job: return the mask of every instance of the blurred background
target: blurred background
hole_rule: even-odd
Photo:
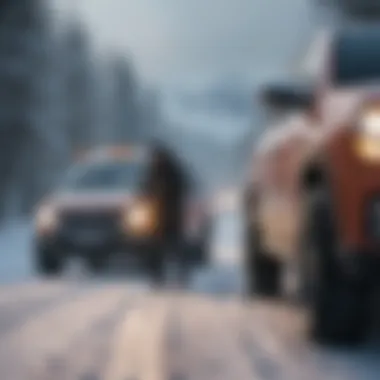
[[[77,150],[103,144],[147,139],[157,135],[184,152],[210,186],[240,180],[254,138],[263,126],[262,116],[254,96],[255,88],[267,78],[288,71],[323,17],[319,17],[312,2],[300,0],[280,3],[273,1],[243,0],[214,3],[201,1],[177,1],[153,2],[148,0],[76,1],[11,0],[2,2],[0,16],[0,68],[1,108],[0,115],[2,154],[1,166],[0,213],[1,218],[30,213],[32,207],[53,184],[73,159]]]
[[[161,138],[183,152],[210,187],[241,180],[254,139],[263,127],[265,118],[255,96],[258,86],[270,78],[294,71],[312,38],[314,31],[322,25],[335,24],[350,17],[346,11],[342,17],[339,6],[346,3],[331,1],[294,0],[289,2],[250,0],[220,1],[217,6],[211,1],[205,1],[95,0],[51,0],[4,0],[1,5],[0,22],[1,153],[0,215],[2,219],[11,216],[28,214],[35,203],[52,185],[73,159],[77,150],[110,143],[148,140],[153,136]]]
[[[317,349],[302,340],[300,316],[290,307],[257,303],[252,307],[241,302],[241,233],[236,203],[225,211],[224,189],[238,195],[245,181],[253,147],[271,116],[261,107],[257,94],[261,85],[274,78],[283,78],[294,72],[300,73],[316,60],[314,42],[320,28],[352,21],[366,1],[332,0],[5,0],[1,0],[0,10],[0,284],[0,378],[5,380],[32,379],[125,380],[172,379],[303,379],[312,375],[316,379],[377,379],[380,369],[376,355],[365,350],[357,353]],[[32,241],[31,222],[36,206],[60,183],[63,173],[75,163],[79,152],[106,145],[149,142],[153,140],[162,141],[183,157],[212,199],[218,199],[212,239],[213,261],[205,272],[198,273],[190,289],[191,295],[173,291],[155,296],[125,280],[104,278],[95,280],[74,276],[51,280],[40,280],[32,270]],[[126,377],[127,366],[135,377]]]

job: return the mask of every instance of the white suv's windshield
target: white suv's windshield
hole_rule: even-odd
[[[333,69],[332,78],[334,83],[338,85],[354,85],[373,82],[374,81],[380,81],[380,27],[364,27],[343,32],[337,39],[333,55]]]
[[[134,190],[139,186],[143,170],[142,163],[132,162],[116,161],[118,162],[87,163],[75,166],[68,174],[64,181],[63,186],[65,189],[72,190],[111,190]]]

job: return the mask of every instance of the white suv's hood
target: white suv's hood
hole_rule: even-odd
[[[116,192],[63,192],[55,195],[52,199],[53,204],[60,209],[108,209],[119,208],[124,206],[130,202],[135,197],[131,194]]]

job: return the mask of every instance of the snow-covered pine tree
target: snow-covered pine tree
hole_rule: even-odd
[[[86,32],[83,26],[80,22],[74,20],[68,24],[66,33],[63,38],[63,50],[64,58],[63,79],[62,83],[64,87],[63,91],[65,111],[65,126],[73,157],[78,150],[90,147],[93,143],[93,138],[96,115],[95,114],[95,98],[93,90],[94,72],[94,68],[93,59],[90,46]]]
[[[141,134],[138,116],[139,111],[138,96],[138,87],[136,75],[130,62],[124,57],[119,56],[112,59],[110,63],[110,71],[112,84],[111,103],[111,123],[113,130],[112,141],[120,143],[126,143],[140,140]]]
[[[35,196],[36,174],[36,164],[38,160],[34,154],[39,137],[36,135],[34,119],[35,111],[35,105],[40,101],[36,72],[40,69],[43,62],[42,46],[45,30],[45,23],[44,4],[39,0],[12,0],[1,3],[0,20],[0,148],[1,155],[0,166],[0,216],[4,216],[10,202],[9,197],[10,193],[14,195],[13,200],[20,198],[24,200],[26,192],[30,199],[20,206],[23,211]],[[24,189],[28,189],[27,193]]]

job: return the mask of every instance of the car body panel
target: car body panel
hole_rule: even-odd
[[[111,192],[103,191],[101,192],[62,192],[52,196],[47,202],[54,205],[59,210],[63,209],[66,210],[90,210],[119,209],[132,203],[136,195],[133,195],[126,192]]]
[[[140,169],[145,171],[139,181],[140,185],[133,189],[122,190],[118,189],[87,190],[68,189],[64,187],[46,198],[37,209],[37,213],[42,207],[53,209],[59,222],[55,231],[50,230],[47,234],[36,231],[39,244],[59,244],[71,249],[75,248],[75,241],[71,237],[83,232],[86,236],[91,232],[96,242],[95,235],[107,235],[101,242],[99,239],[98,250],[104,246],[110,249],[117,249],[125,251],[130,247],[157,244],[162,238],[162,223],[158,220],[155,228],[147,234],[140,234],[125,227],[123,221],[128,213],[132,211],[135,206],[144,203],[154,207],[156,216],[159,211],[155,206],[156,202],[155,195],[146,189],[144,184],[150,172],[150,166],[146,155],[141,156],[142,150],[123,150],[119,148],[116,150],[96,152],[96,155],[86,151],[86,155],[81,157],[79,165],[85,162],[94,165],[106,163],[119,163],[121,159],[127,165],[130,160],[143,160],[144,165]],[[183,216],[184,220],[182,233],[194,244],[199,243],[203,238],[202,232],[208,220],[207,207],[205,207],[205,199],[196,191],[192,188],[187,195]],[[139,158],[131,156],[131,152],[138,152]],[[122,155],[126,152],[126,156]]]
[[[360,130],[360,115],[365,108],[380,105],[380,85],[374,82],[364,86],[347,86],[343,88],[335,88],[328,80],[330,69],[330,61],[326,57],[324,73],[316,85],[316,99],[314,108],[309,112],[296,111],[280,117],[263,135],[253,155],[248,186],[258,195],[259,202],[250,212],[255,214],[259,221],[263,243],[267,251],[282,260],[291,259],[299,249],[303,227],[303,211],[304,191],[302,179],[309,168],[316,167],[322,169],[327,178],[332,195],[334,214],[339,234],[339,242],[343,250],[358,251],[379,250],[380,241],[375,241],[369,236],[366,221],[366,210],[371,198],[380,194],[380,160],[369,161],[359,155],[355,146],[363,135]],[[328,40],[332,47],[333,38]],[[377,147],[380,153],[380,141]]]
[[[300,114],[293,114],[286,119],[287,123],[276,127],[270,132],[271,138],[265,141],[263,145],[258,147],[258,166],[255,165],[254,170],[260,177],[257,182],[259,183],[259,202],[257,210],[263,231],[263,243],[266,247],[268,252],[278,255],[287,257],[293,254],[296,237],[301,221],[299,205],[299,175],[304,163],[316,148],[318,136],[315,129],[306,127],[306,119]]]

